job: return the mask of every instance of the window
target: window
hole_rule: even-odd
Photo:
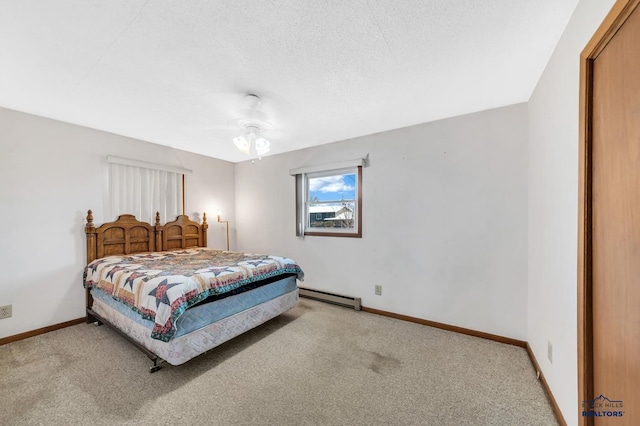
[[[296,175],[297,199],[297,214],[298,220],[297,235],[351,237],[362,237],[361,227],[362,209],[361,203],[362,167],[362,160],[359,160],[360,164],[355,166],[327,169],[320,167],[313,167],[293,170],[289,173]]]
[[[150,223],[155,223],[155,213],[159,212],[163,221],[172,220],[184,212],[184,176],[189,170],[109,156],[109,193],[107,214],[110,219],[115,219],[122,214],[133,214],[138,220]]]

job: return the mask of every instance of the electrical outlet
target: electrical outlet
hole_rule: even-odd
[[[379,297],[382,293],[382,286],[380,285],[375,285],[375,295],[379,295]]]
[[[553,361],[552,345],[550,341],[548,341],[548,358],[550,363],[554,362]]]
[[[8,318],[12,316],[12,305],[6,305],[4,306],[0,306],[0,319]]]

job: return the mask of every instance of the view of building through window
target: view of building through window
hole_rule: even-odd
[[[308,177],[307,183],[308,193],[308,218],[307,227],[314,228],[342,228],[353,229],[355,225],[356,201],[356,174],[352,172],[349,173],[315,177]]]

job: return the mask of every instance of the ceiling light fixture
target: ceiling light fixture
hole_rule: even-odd
[[[246,133],[238,136],[233,139],[234,144],[239,150],[247,155],[253,155],[262,156],[270,151],[270,143],[268,140],[261,136],[261,130],[258,126],[246,126]]]
[[[262,136],[262,132],[272,127],[270,123],[266,121],[266,115],[257,109],[261,105],[261,100],[257,95],[249,94],[244,97],[248,105],[248,109],[243,111],[244,118],[235,119],[235,123],[242,129],[244,129],[244,133],[234,138],[233,142],[237,149],[247,155],[261,157],[269,152],[271,144],[267,139]]]

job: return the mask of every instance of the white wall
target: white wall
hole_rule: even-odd
[[[568,25],[529,102],[529,236],[528,341],[535,355],[568,424],[573,425],[578,423],[579,404],[577,392],[577,250],[579,71],[579,55],[610,9],[615,0],[581,0]],[[547,358],[547,341],[553,344],[553,364]]]
[[[84,228],[86,212],[92,208],[96,224],[116,218],[103,218],[104,180],[106,176],[106,155],[113,155],[178,166],[193,170],[187,178],[186,209],[188,214],[207,212],[209,216],[209,246],[224,248],[224,229],[214,221],[217,208],[233,217],[235,213],[234,164],[227,162],[57,121],[0,108],[0,275],[0,305],[13,304],[13,317],[0,320],[0,338],[78,318],[84,316],[84,291],[82,287],[82,276],[86,252]]]
[[[526,336],[527,224],[527,109],[525,104],[512,106],[391,131],[265,158],[261,161],[240,163],[236,167],[236,210],[238,247],[245,251],[266,252],[290,256],[300,263],[306,274],[305,287],[362,297],[365,306],[524,340]],[[289,169],[367,156],[371,165],[363,170],[363,239],[308,237],[303,240],[295,236],[295,179],[288,174]],[[374,296],[374,284],[383,285],[382,296]]]

